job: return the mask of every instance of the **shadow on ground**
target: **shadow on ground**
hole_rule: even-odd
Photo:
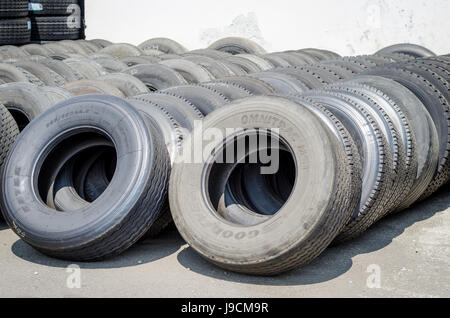
[[[148,239],[142,240],[120,255],[103,261],[95,262],[76,262],[76,264],[85,269],[112,268],[130,267],[152,262],[170,255],[177,252],[185,242],[174,228],[165,232],[155,239]],[[49,257],[39,252],[22,240],[17,240],[11,247],[12,252],[17,256],[27,261],[41,265],[53,267],[66,267],[74,262],[60,260]]]
[[[207,276],[223,280],[251,284],[283,286],[315,284],[331,280],[347,272],[353,266],[352,257],[359,255],[374,252],[387,246],[407,228],[417,222],[425,220],[438,213],[444,213],[450,205],[450,187],[446,187],[424,202],[415,205],[409,209],[397,214],[386,217],[371,228],[362,236],[346,243],[330,247],[311,263],[300,269],[275,277],[260,277],[238,274],[226,271],[215,266],[203,259],[192,248],[187,247],[180,252],[177,258],[180,264],[192,271]]]

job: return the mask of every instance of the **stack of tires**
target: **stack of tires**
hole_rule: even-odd
[[[207,49],[188,51],[173,40],[159,38],[147,41],[138,47],[128,44],[115,44],[102,40],[82,40],[4,48],[10,57],[22,52],[23,57],[0,65],[0,103],[3,143],[0,166],[3,171],[0,202],[3,215],[16,234],[39,251],[54,257],[78,261],[96,261],[122,253],[140,239],[157,235],[173,220],[186,242],[203,257],[223,268],[248,274],[272,275],[296,268],[313,260],[328,246],[357,237],[385,216],[405,209],[447,185],[450,178],[450,59],[418,46],[400,45],[389,47],[373,55],[342,57],[327,50],[307,49],[269,53],[247,39],[229,38],[220,40]]]
[[[0,0],[0,45],[13,45],[29,43],[30,41],[30,34],[31,26],[30,21],[28,18],[28,0]]]
[[[32,0],[29,4],[29,8],[31,20],[31,40],[36,41],[74,40],[79,38],[82,24],[81,19],[81,11],[78,0]]]

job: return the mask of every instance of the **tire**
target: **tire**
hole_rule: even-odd
[[[30,4],[30,14],[37,15],[69,15],[72,13],[76,12],[74,7],[79,5],[78,0],[33,0]]]
[[[112,42],[102,39],[91,39],[93,40],[89,40],[89,42],[93,43],[93,44],[98,46],[100,49],[104,48],[113,44]]]
[[[65,211],[70,211],[85,207],[91,202],[95,201],[105,190],[108,186],[111,178],[106,173],[107,169],[105,159],[110,159],[105,148],[103,151],[98,150],[81,158],[74,158],[64,166],[62,170],[58,175],[55,181],[55,189],[60,189],[54,195],[55,206],[58,210]],[[128,102],[136,108],[142,116],[146,116],[155,126],[163,137],[170,155],[174,155],[180,146],[183,137],[179,124],[166,112],[155,104],[145,102],[132,99],[128,99]],[[147,237],[155,237],[171,223],[171,218],[167,199],[162,208],[161,214],[155,221],[145,235]],[[78,178],[73,176],[76,170]],[[77,184],[73,184],[75,179]]]
[[[69,58],[64,60],[64,63],[72,69],[82,75],[84,79],[95,79],[101,76],[107,75],[108,73],[101,65],[93,60],[86,58]]]
[[[264,59],[256,55],[250,54],[238,54],[237,57],[241,57],[242,58],[247,59],[252,62],[256,64],[261,70],[265,71],[270,70],[274,68],[274,65],[267,60]]]
[[[243,87],[247,90],[254,95],[267,95],[275,93],[275,89],[269,84],[254,77],[248,76],[239,76],[229,77],[218,80],[212,81],[218,83],[222,83],[235,84]]]
[[[72,21],[73,17],[57,16],[33,16],[31,19],[31,41],[46,41],[69,40],[77,40],[80,36],[80,27],[78,23]],[[81,20],[81,16],[77,18]]]
[[[194,127],[196,121],[200,121],[203,117],[202,113],[198,110],[199,109],[186,99],[180,96],[167,92],[154,92],[149,94],[134,96],[133,99],[152,104],[155,104],[171,115],[184,129],[191,131]]]
[[[117,73],[122,71],[129,67],[128,66],[128,65],[117,59],[110,56],[104,55],[98,55],[94,56],[91,56],[91,59],[103,67],[107,72],[112,73]]]
[[[248,39],[237,37],[228,37],[218,40],[212,44],[207,48],[211,49],[226,52],[234,55],[247,53],[250,54],[264,54],[267,52],[258,44]]]
[[[168,54],[182,54],[188,51],[187,50],[186,48],[185,48],[179,43],[173,40],[166,38],[154,38],[146,41],[142,43],[138,46],[142,51],[147,52],[145,51],[151,52],[154,50],[162,52]]]
[[[144,83],[137,78],[131,75],[122,73],[113,73],[97,78],[100,80],[108,83],[118,88],[122,92],[125,97],[129,97],[134,96],[141,94],[146,94],[151,92]]]
[[[49,108],[55,104],[55,99],[43,89],[29,83],[9,83],[0,86],[0,104],[5,105],[12,115],[21,131],[32,121]]]
[[[151,64],[158,63],[162,60],[161,59],[155,56],[138,56],[134,57],[129,57],[121,58],[120,60],[128,66],[126,67],[131,67],[136,65],[145,64]]]
[[[372,117],[378,125],[388,144],[392,158],[393,166],[392,178],[390,181],[392,185],[390,194],[389,203],[385,208],[385,214],[393,211],[404,202],[405,197],[410,191],[415,178],[415,174],[417,170],[412,173],[407,164],[406,152],[410,151],[400,135],[400,131],[403,127],[395,125],[390,112],[388,116],[388,111],[392,109],[391,105],[383,104],[383,100],[376,95],[371,94],[372,91],[363,86],[353,86],[344,82],[327,87],[326,90],[341,94],[361,105]],[[408,158],[408,162],[411,163],[412,158]]]
[[[337,242],[345,241],[360,235],[381,217],[386,214],[390,204],[389,199],[392,193],[391,184],[393,169],[392,156],[386,139],[381,132],[379,126],[368,112],[363,107],[342,95],[324,91],[312,91],[303,95],[310,98],[317,103],[325,107],[337,117],[348,130],[358,146],[358,150],[363,161],[362,187],[360,202],[358,206],[355,210],[351,220],[344,228],[336,238]]]
[[[101,80],[97,80],[87,79],[88,80],[83,80],[71,82],[64,85],[63,88],[70,91],[76,96],[91,94],[102,94],[109,95],[117,97],[124,98],[125,96],[120,89],[113,85]]]
[[[291,95],[299,94],[302,92],[309,90],[309,87],[305,85],[305,84],[294,77],[288,74],[279,73],[274,71],[265,71],[267,72],[256,73],[249,75],[259,79],[269,84],[274,88],[276,93],[283,95]]]
[[[209,83],[204,83],[200,85],[203,86],[214,89],[226,97],[228,100],[233,101],[237,99],[239,99],[249,97],[253,95],[250,91],[239,85],[230,83],[211,82]]]
[[[212,75],[216,79],[224,78],[224,77],[237,75],[227,65],[221,62],[206,56],[198,55],[190,55],[188,56],[184,56],[183,59],[189,61],[193,62],[207,69]]]
[[[21,49],[31,55],[39,55],[45,57],[49,57],[53,52],[45,47],[45,46],[37,44],[26,44],[28,45],[21,46]]]
[[[4,46],[0,46],[0,57],[5,60],[11,60],[23,59],[21,58],[26,59],[30,57],[30,54],[19,47],[10,45],[2,45]]]
[[[3,168],[10,150],[14,142],[19,134],[19,129],[14,119],[11,114],[6,107],[0,104],[0,120],[1,118],[0,125],[0,173],[3,172]],[[1,220],[1,213],[0,218]]]
[[[263,71],[257,64],[246,58],[245,58],[238,56],[231,56],[224,59],[223,58],[224,61],[229,62],[235,65],[241,69],[247,74],[260,72]],[[218,60],[221,61],[223,61],[222,60]]]
[[[425,198],[437,190],[440,186],[444,184],[449,177],[450,169],[450,162],[449,158],[450,152],[450,129],[449,125],[450,117],[450,107],[446,99],[440,89],[441,82],[436,78],[427,76],[427,77],[422,76],[422,72],[405,69],[401,67],[387,67],[378,67],[362,74],[368,75],[378,75],[393,79],[409,89],[420,99],[430,114],[437,129],[439,141],[439,163],[437,169],[433,178],[426,190],[422,195],[421,199]]]
[[[436,54],[426,48],[419,45],[412,44],[406,43],[402,43],[404,44],[398,44],[386,47],[376,52],[376,54],[393,53],[397,53],[406,54],[416,58],[421,57],[427,57],[436,56]]]
[[[140,112],[142,116],[145,116],[155,123],[155,126],[163,137],[172,163],[175,158],[175,156],[181,147],[181,143],[185,137],[184,132],[181,125],[164,107],[143,98],[128,98],[127,101]]]
[[[29,72],[35,76],[42,81],[45,85],[50,86],[55,86],[59,87],[65,84],[65,79],[60,75],[48,67],[40,63],[31,61],[19,61],[13,64]]]
[[[226,52],[214,50],[212,49],[195,49],[197,50],[192,50],[187,52],[183,54],[183,57],[192,56],[203,56],[211,58],[216,60],[220,59],[225,58],[231,55],[231,54]]]
[[[210,87],[206,87],[195,85],[185,85],[183,86],[177,86],[166,89],[162,92],[168,92],[182,97],[187,100],[191,103],[205,116],[215,110],[224,106],[231,102],[226,97],[214,89]]]
[[[39,86],[44,86],[44,83],[35,76],[27,71],[21,68],[8,64],[4,63],[0,63],[0,80],[6,83],[22,82],[29,83]]]
[[[58,42],[58,44],[62,46],[67,48],[71,54],[72,53],[79,54],[83,56],[87,56],[92,53],[92,52],[81,45],[78,41],[70,40],[63,40]]]
[[[252,131],[255,127],[273,129],[272,123],[265,125],[263,120],[256,122],[242,120],[256,114],[278,118],[278,122],[288,125],[291,130],[280,128],[280,134],[296,157],[308,160],[302,173],[305,177],[297,181],[292,191],[292,195],[279,212],[266,221],[244,227],[236,222],[227,221],[217,208],[221,184],[228,180],[223,175],[228,170],[225,166],[221,169],[215,165],[206,163],[186,164],[175,164],[171,175],[169,196],[172,214],[178,230],[189,245],[203,257],[225,269],[249,274],[264,275],[273,275],[294,269],[311,261],[325,249],[343,226],[348,213],[347,199],[350,174],[344,162],[345,154],[338,140],[318,118],[309,111],[295,103],[279,97],[253,97],[235,103],[226,108],[221,109],[204,120],[203,128],[216,127],[225,133],[225,128],[247,128]],[[317,179],[310,174],[327,174],[320,187],[310,183]],[[210,183],[205,197],[198,188],[206,189],[206,184],[210,178],[214,178],[214,183]],[[306,213],[306,218],[298,218],[298,208],[303,206],[302,213]],[[314,191],[314,195],[304,196],[304,190]],[[218,178],[203,173],[205,169],[215,174]],[[194,139],[200,131],[193,130]],[[221,145],[223,141],[219,140],[214,146]],[[302,151],[298,151],[300,143]],[[189,139],[184,145],[189,145]]]
[[[148,64],[144,65],[137,65],[126,69],[122,73],[133,75],[139,79],[152,91],[162,90],[173,86],[187,84],[187,81],[179,73],[164,65],[158,64]]]
[[[25,17],[28,15],[28,0],[0,0],[0,18]]]
[[[84,78],[78,71],[73,68],[72,68],[65,63],[64,62],[49,58],[45,58],[43,59],[39,59],[38,62],[39,63],[49,68],[64,78],[65,82],[70,83],[68,82],[76,81],[80,80]]]
[[[23,133],[11,152],[4,174],[2,192],[2,204],[7,222],[22,239],[43,253],[56,258],[79,261],[94,261],[120,254],[132,245],[146,233],[158,216],[167,193],[166,187],[170,171],[170,162],[161,137],[148,121],[142,118],[134,108],[123,100],[111,97],[93,95],[74,99],[59,104],[44,114]],[[98,199],[83,210],[87,213],[57,213],[42,203],[30,178],[16,172],[30,170],[28,176],[32,176],[36,161],[45,161],[38,174],[43,177],[42,186],[46,185],[45,169],[55,156],[55,147],[44,159],[41,153],[42,148],[51,150],[56,142],[60,148],[70,143],[71,139],[67,134],[68,129],[72,130],[72,138],[87,138],[85,126],[93,127],[90,134],[105,137],[98,131],[106,131],[109,137],[114,143],[118,160],[115,174],[110,185]],[[13,179],[19,180],[24,186],[14,192]],[[69,120],[61,120],[55,126],[55,118],[63,118],[68,111],[72,114]],[[63,133],[59,142],[53,140],[54,136]],[[25,158],[22,154],[25,150],[30,155]],[[34,211],[33,216],[25,212],[30,210]],[[27,197],[25,205],[21,199]]]
[[[378,76],[360,75],[351,80],[351,82],[369,85],[383,92],[399,109],[405,116],[410,125],[410,130],[413,140],[416,144],[417,152],[416,161],[417,159],[417,170],[415,180],[411,190],[402,204],[397,209],[397,211],[405,209],[414,203],[422,194],[428,186],[437,168],[438,161],[439,145],[438,135],[432,118],[422,102],[408,89],[399,83],[387,78]]]
[[[137,56],[144,55],[144,52],[137,47],[133,45],[125,43],[116,43],[118,44],[113,44],[106,47],[97,52],[99,53],[97,54],[104,54],[109,55],[118,59],[131,56]]]
[[[52,105],[56,105],[58,103],[66,100],[70,98],[74,97],[74,94],[64,88],[58,87],[45,86],[41,88],[45,93],[47,97],[51,100],[52,104]]]
[[[183,59],[172,59],[170,60],[161,61],[160,64],[167,66],[181,74],[185,78],[187,82],[191,84],[195,84],[204,82],[208,82],[215,79],[215,78],[207,69],[200,65],[190,61]]]
[[[327,81],[315,72],[308,69],[293,66],[291,67],[274,69],[274,72],[278,72],[283,74],[287,74],[295,78],[301,82],[305,85],[310,89],[317,89],[322,87],[328,84]]]
[[[30,23],[30,19],[26,18],[21,18],[17,19],[0,20],[0,45],[9,45],[26,44],[30,42],[30,32],[31,28]]]

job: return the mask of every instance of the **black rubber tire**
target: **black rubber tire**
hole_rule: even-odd
[[[131,44],[125,43],[119,43],[115,44],[112,44],[102,49],[97,52],[99,54],[104,54],[109,55],[116,58],[122,58],[132,56],[139,56],[144,54],[144,52],[137,47]]]
[[[261,70],[265,71],[273,69],[276,66],[269,61],[257,55],[251,54],[238,54],[237,57],[240,57],[248,60],[256,64]]]
[[[26,83],[30,83],[39,86],[44,86],[44,83],[35,76],[27,71],[19,67],[12,65],[4,63],[0,63],[0,80],[6,83],[22,82]]]
[[[79,0],[31,0],[30,7],[30,14],[35,15],[64,15],[66,16],[74,13],[75,5],[79,7]]]
[[[160,64],[167,66],[181,74],[185,78],[187,82],[191,84],[195,84],[204,82],[208,82],[214,80],[215,78],[206,68],[198,64],[188,60],[182,59],[171,59],[169,60],[161,61]]]
[[[74,81],[80,80],[84,78],[76,69],[72,68],[65,63],[64,62],[49,58],[45,58],[43,59],[39,59],[38,62],[39,63],[49,68],[64,78],[67,83]]]
[[[88,41],[90,42],[97,46],[101,49],[106,47],[112,45],[113,43],[104,39],[93,39]]]
[[[189,131],[193,129],[196,121],[200,121],[203,117],[203,116],[199,109],[186,99],[178,95],[168,92],[161,91],[148,94],[134,96],[133,99],[139,100],[144,102],[158,105],[159,107],[163,109],[173,117],[181,126]]]
[[[141,65],[137,65],[126,69],[122,73],[133,75],[139,79],[152,91],[162,90],[173,86],[187,84],[187,81],[179,73],[168,67],[164,65],[158,64],[143,64]]]
[[[69,40],[77,40],[80,36],[80,28],[78,24],[72,21],[73,17],[57,16],[33,16],[31,19],[31,41],[46,41]],[[80,17],[77,18],[81,19]]]
[[[108,83],[113,85],[119,89],[123,94],[126,97],[136,96],[137,95],[150,93],[150,91],[144,83],[137,78],[131,75],[123,73],[113,73],[97,78],[100,80]]]
[[[421,57],[427,57],[436,56],[436,54],[424,47],[419,45],[406,43],[402,43],[404,44],[397,44],[390,46],[384,48],[376,52],[376,54],[393,53],[397,53],[406,54],[412,56],[416,58]]]
[[[26,17],[28,14],[28,0],[0,0],[0,18]]]
[[[182,97],[187,100],[191,103],[205,116],[215,110],[224,106],[231,102],[225,96],[213,88],[211,87],[206,87],[198,85],[186,85],[182,86],[177,86],[169,88],[164,90],[164,92],[168,92]]]
[[[170,162],[161,137],[148,121],[143,118],[132,106],[120,99],[105,96],[91,95],[61,103],[32,123],[15,144],[5,168],[2,191],[2,205],[7,222],[18,235],[29,244],[49,256],[76,261],[94,261],[117,255],[126,250],[144,235],[158,217],[167,192],[167,184],[170,171]],[[50,147],[54,136],[71,129],[73,138],[80,134],[85,126],[94,127],[97,135],[100,131],[106,131],[109,137],[114,143],[117,154],[117,168],[111,183],[105,192],[97,200],[81,211],[87,213],[58,213],[44,205],[37,196],[29,176],[34,175],[35,163],[43,160],[41,150]],[[14,180],[23,185],[20,189],[14,186]],[[44,163],[52,160],[52,152],[46,158]],[[45,164],[39,174],[45,177]],[[71,115],[69,120],[64,120],[68,111]],[[29,156],[22,156],[25,149]],[[32,209],[32,214],[26,213]]]
[[[144,98],[135,98],[133,97],[126,100],[144,116],[146,116],[155,123],[155,126],[163,137],[172,163],[178,151],[181,147],[181,144],[185,136],[185,132],[179,122],[162,106]]]
[[[226,128],[254,129],[255,127],[273,129],[273,122],[280,123],[280,134],[295,154],[296,161],[306,164],[302,170],[303,178],[297,180],[290,198],[277,214],[267,221],[247,227],[224,220],[217,212],[216,194],[208,191],[207,197],[215,200],[205,200],[203,193],[208,181],[203,178],[205,170],[209,168],[206,163],[175,164],[171,177],[169,196],[172,214],[178,230],[189,245],[202,256],[217,265],[228,270],[250,274],[263,275],[274,275],[297,268],[311,261],[325,249],[344,225],[349,213],[347,197],[349,193],[350,172],[345,162],[346,156],[338,140],[326,126],[310,111],[296,103],[280,97],[264,97],[260,96],[237,101],[233,105],[219,110],[204,120],[203,128],[214,127],[224,132]],[[328,175],[321,180],[322,186],[318,187],[310,182],[316,179],[316,173]],[[244,120],[259,114],[262,120],[254,121]],[[267,124],[262,118],[268,117],[276,119]],[[298,218],[299,208],[306,217]],[[314,191],[314,195],[303,195],[309,191]],[[195,130],[193,139],[201,132]],[[223,143],[221,139],[215,146]],[[198,192],[199,184],[203,190]],[[215,179],[213,184],[221,182]],[[217,173],[224,173],[225,168]]]
[[[27,83],[7,83],[9,84],[0,85],[0,104],[2,104],[10,111],[17,123],[20,130],[22,130],[33,120],[46,110],[54,105],[57,101],[54,96],[52,96],[40,87]]]
[[[0,173],[2,173],[7,157],[12,146],[16,139],[19,134],[19,129],[14,119],[11,114],[4,105],[0,103]],[[1,213],[0,218],[1,220]]]
[[[421,199],[425,198],[437,190],[441,185],[445,184],[449,177],[450,171],[450,105],[445,97],[444,93],[448,94],[447,90],[439,79],[431,75],[431,73],[424,73],[418,70],[413,71],[405,68],[400,65],[398,67],[390,66],[381,66],[363,73],[369,75],[377,75],[393,79],[409,89],[420,99],[430,114],[437,129],[439,141],[439,164],[432,180],[425,191],[422,195]]]
[[[236,74],[226,64],[222,62],[206,56],[192,54],[194,55],[184,56],[183,55],[183,59],[193,62],[205,68],[212,74],[215,79],[220,79],[229,76],[235,76]]]
[[[28,44],[26,45],[21,46],[21,47],[22,50],[30,54],[31,55],[39,55],[45,57],[49,57],[53,52],[45,47],[45,46],[37,44]]]
[[[251,76],[245,75],[247,76],[239,76],[227,77],[219,80],[215,80],[214,82],[225,83],[236,84],[243,87],[247,90],[254,95],[267,95],[275,93],[275,89],[269,84],[263,81]]]
[[[208,83],[202,83],[201,86],[212,88],[220,93],[225,96],[228,100],[233,101],[237,99],[239,99],[249,97],[253,95],[250,91],[243,87],[237,84],[229,83],[214,82],[210,82]]]
[[[107,72],[112,73],[122,72],[124,70],[129,67],[128,65],[121,61],[117,59],[107,55],[99,55],[95,55],[90,57],[91,59],[103,67]]]
[[[88,80],[83,80],[66,83],[63,88],[70,91],[76,96],[86,95],[91,94],[102,94],[114,96],[118,97],[123,98],[125,97],[124,93],[117,87],[107,82],[100,80],[86,79]]]
[[[21,60],[22,61],[15,62],[14,65],[23,69],[29,72],[41,80],[45,85],[50,86],[55,86],[60,87],[66,83],[65,79],[60,75],[48,67],[38,62],[29,61]]]
[[[158,57],[154,56],[145,56],[141,55],[143,56],[134,56],[122,58],[119,60],[124,63],[129,67],[142,64],[151,64],[158,63],[162,60]]]
[[[235,55],[237,56],[231,56],[219,61],[223,61],[231,63],[235,65],[241,69],[247,74],[260,72],[264,70],[251,60]]]
[[[392,158],[393,166],[393,171],[391,175],[391,192],[389,202],[385,208],[385,214],[395,210],[398,206],[404,202],[405,197],[410,191],[416,174],[411,173],[407,164],[406,153],[409,149],[405,147],[400,134],[401,127],[397,127],[383,105],[381,100],[376,95],[372,95],[370,90],[363,86],[356,86],[350,85],[344,82],[327,87],[326,90],[339,93],[351,99],[362,106],[371,116],[378,125],[388,144]],[[391,108],[390,104],[387,108]],[[411,162],[411,157],[408,161]]]
[[[207,48],[211,49],[226,52],[234,55],[239,54],[247,53],[252,54],[265,54],[266,52],[260,45],[255,42],[248,39],[237,37],[229,37],[220,39],[213,43]]]
[[[265,72],[250,74],[250,76],[257,78],[267,83],[272,86],[277,94],[286,95],[292,94],[294,95],[309,90],[309,87],[299,80],[291,75],[278,72],[274,71],[267,71]]]
[[[11,45],[26,44],[30,42],[31,31],[30,18],[19,18],[17,19],[3,19],[5,20],[0,19],[0,45]]]
[[[183,57],[190,56],[203,56],[211,58],[216,60],[220,59],[225,58],[231,55],[231,54],[226,52],[214,50],[212,49],[195,49],[197,50],[192,50],[187,52],[183,54]]]
[[[142,51],[146,52],[151,52],[155,50],[158,51],[168,54],[182,54],[188,51],[187,50],[186,48],[185,48],[179,43],[173,40],[166,38],[152,38],[142,43],[138,46]]]
[[[317,73],[308,69],[303,69],[300,67],[293,66],[285,68],[278,68],[274,69],[274,72],[277,72],[290,75],[300,81],[310,89],[317,89],[322,87],[328,84],[326,80]]]
[[[381,132],[379,126],[368,112],[359,104],[340,94],[319,90],[303,94],[325,107],[339,119],[347,129],[357,144],[360,155],[363,160],[362,186],[361,199],[359,205],[355,210],[351,220],[344,228],[336,239],[337,242],[345,241],[355,237],[361,234],[377,221],[381,216],[385,215],[390,204],[389,199],[392,193],[391,184],[393,169],[392,157],[390,151],[387,141]]]
[[[416,157],[417,163],[416,175],[414,183],[410,192],[404,200],[403,204],[398,207],[398,211],[407,208],[416,201],[427,188],[437,168],[439,152],[439,143],[437,131],[432,118],[422,102],[408,89],[399,83],[387,78],[378,76],[360,75],[351,80],[351,82],[369,85],[383,92],[399,109],[405,116],[411,127],[410,131],[417,148],[417,153]]]

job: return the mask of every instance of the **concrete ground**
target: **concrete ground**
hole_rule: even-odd
[[[246,276],[224,271],[206,262],[187,246],[175,230],[169,231],[156,240],[149,240],[141,242],[119,257],[104,262],[79,264],[81,271],[68,272],[67,267],[70,263],[49,258],[39,253],[19,239],[4,223],[0,223],[0,297],[293,297],[450,297],[450,188],[446,188],[428,200],[401,213],[382,220],[361,237],[345,244],[329,248],[317,259],[307,266],[293,272],[272,278]],[[82,288],[68,288],[76,286],[79,281]]]

